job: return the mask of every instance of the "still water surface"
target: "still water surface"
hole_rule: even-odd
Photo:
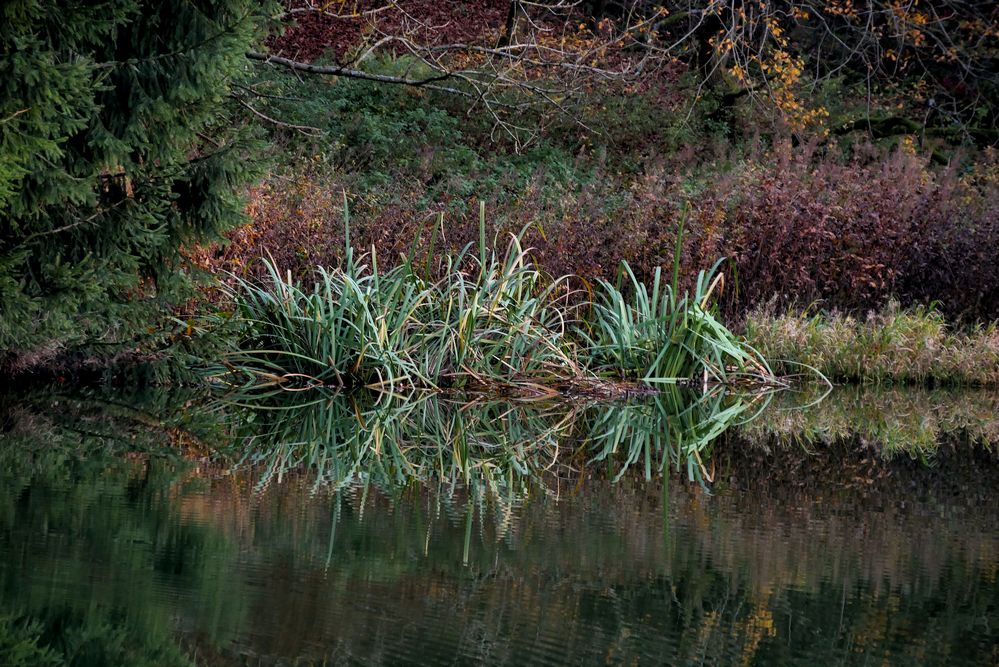
[[[606,443],[557,431],[571,442],[557,464],[530,471],[540,452],[482,459],[460,451],[429,475],[402,477],[370,465],[394,446],[384,433],[358,469],[328,472],[318,485],[314,465],[276,465],[266,442],[251,445],[269,456],[235,455],[220,459],[212,442],[191,440],[191,412],[157,431],[167,443],[155,442],[131,408],[134,396],[96,412],[91,403],[49,398],[6,409],[0,455],[0,655],[15,665],[13,645],[27,637],[59,659],[70,664],[306,665],[315,664],[620,664],[999,665],[999,459],[986,444],[994,430],[995,396],[861,395],[848,389],[805,413],[783,411],[777,403],[752,423],[733,426],[699,450],[696,475],[682,458],[666,457],[665,475],[633,453],[623,439],[609,456]],[[458,425],[483,449],[495,446],[481,431],[507,414],[492,404],[467,408]],[[562,423],[549,414],[537,425],[517,407],[512,424],[529,425],[520,446],[552,436],[546,425]],[[395,441],[411,468],[427,446],[408,430]],[[240,428],[274,431],[274,422],[258,416]],[[603,435],[609,423],[603,413],[588,420]],[[351,427],[360,434],[374,428],[369,418]]]

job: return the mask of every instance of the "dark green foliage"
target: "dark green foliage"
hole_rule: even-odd
[[[56,653],[50,649],[39,645],[40,636],[43,630],[39,622],[31,620],[20,620],[7,616],[0,618],[0,660],[10,667],[55,667],[64,664]]]
[[[182,296],[187,282],[180,247],[196,240],[215,237],[242,218],[236,187],[247,177],[246,142],[234,126],[225,103],[230,79],[245,66],[244,52],[262,32],[267,7],[251,0],[180,1],[111,0],[95,4],[25,0],[5,4],[0,13],[0,286],[0,350],[29,352],[43,346],[134,342],[134,336],[156,322],[149,319]]]
[[[103,667],[109,665],[128,665],[138,667],[185,667],[193,664],[168,637],[152,637],[126,627],[125,623],[113,614],[92,611],[87,617],[69,612],[47,612],[43,619],[32,616],[0,618],[0,660],[6,667]]]
[[[183,447],[199,440],[218,442],[222,433],[217,412],[186,410],[201,397],[191,392],[83,392],[60,394],[22,389],[15,394],[0,391],[0,554],[0,664],[4,667],[180,667],[194,664],[174,637],[177,617],[164,607],[155,585],[148,583],[165,574],[185,578],[195,587],[222,580],[219,571],[210,569],[226,542],[197,525],[182,525],[165,513],[162,501],[176,492],[186,494],[199,484],[185,479],[191,467],[180,456]],[[52,596],[52,584],[57,581],[70,582],[74,590],[87,592],[83,598]],[[67,549],[38,549],[40,543],[54,544],[45,536],[52,536]],[[80,521],[77,512],[92,507],[95,521]],[[117,559],[123,546],[132,554],[128,559]],[[29,578],[18,573],[17,564],[27,567]]]
[[[518,152],[505,145],[503,132],[494,132],[493,118],[486,112],[468,113],[467,103],[443,93],[345,78],[336,79],[302,78],[272,67],[261,67],[246,87],[237,90],[240,97],[269,116],[289,124],[316,128],[316,133],[270,125],[276,160],[300,170],[303,159],[320,169],[352,174],[352,188],[379,197],[403,184],[420,187],[421,205],[432,206],[432,202],[452,198],[507,198],[519,195],[531,177],[544,173],[555,186],[574,179],[585,180],[591,169],[577,175],[571,151],[579,146],[549,141],[545,136]],[[399,77],[415,65],[409,58],[379,58],[365,63],[366,72]],[[521,120],[530,126],[541,123],[539,117]],[[579,126],[570,122],[572,129],[578,132]]]

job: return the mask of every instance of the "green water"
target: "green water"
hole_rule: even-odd
[[[329,397],[291,410],[199,403],[181,395],[7,398],[0,413],[0,651],[1,665],[626,664],[999,665],[999,460],[992,447],[999,401],[993,394],[840,390],[816,406],[796,411],[811,395],[757,399],[669,397],[657,403],[598,405],[513,404],[482,399],[470,404],[436,399],[380,402]]]

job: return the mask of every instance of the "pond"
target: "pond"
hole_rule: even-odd
[[[750,396],[666,392],[657,398],[609,403],[447,399],[442,397],[272,396],[219,400],[178,393],[6,396],[0,408],[0,663],[13,665],[648,664],[808,664],[990,665],[999,662],[999,463],[999,397],[993,393],[840,388],[822,400],[818,388],[801,392]]]

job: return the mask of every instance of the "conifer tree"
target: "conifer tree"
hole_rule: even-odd
[[[258,0],[107,0],[85,4],[71,0],[9,0],[0,6],[0,357],[47,348],[92,344],[128,345],[138,333],[154,328],[156,321],[185,291],[188,280],[181,249],[187,244],[211,238],[242,219],[238,188],[247,176],[247,140],[229,116],[226,105],[230,81],[248,66],[244,53],[262,37],[270,7]]]

